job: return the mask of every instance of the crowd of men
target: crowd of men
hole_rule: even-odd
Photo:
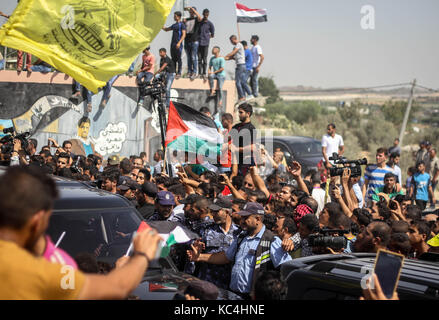
[[[248,47],[247,41],[240,41],[236,35],[230,36],[230,41],[233,46],[233,50],[225,56],[221,55],[221,50],[220,46],[214,46],[211,51],[212,57],[208,60],[210,41],[215,35],[215,26],[209,19],[210,10],[205,8],[200,15],[196,7],[188,7],[184,10],[189,12],[189,18],[183,18],[182,12],[176,11],[173,15],[175,23],[168,27],[161,28],[167,32],[172,31],[172,37],[169,51],[165,48],[160,48],[158,52],[161,60],[156,64],[156,57],[149,46],[142,52],[142,60],[140,68],[135,72],[136,82],[139,87],[139,97],[138,104],[143,105],[144,101],[140,88],[150,83],[154,79],[162,80],[166,88],[166,106],[168,106],[171,98],[171,88],[174,80],[181,78],[183,74],[183,64],[182,57],[184,48],[187,60],[187,72],[186,76],[192,80],[199,78],[209,82],[210,89],[208,98],[215,98],[217,107],[221,108],[223,104],[222,88],[226,78],[225,65],[226,61],[234,60],[236,64],[235,75],[235,80],[239,103],[257,97],[259,93],[258,80],[261,66],[264,60],[263,52],[257,35],[253,35],[250,40],[252,47]],[[47,73],[57,70],[40,59],[32,64],[32,55],[18,50],[17,67],[18,73],[25,69],[29,74],[33,71]],[[93,93],[75,81],[75,89],[71,98],[79,103],[84,91],[88,114],[92,112],[92,99]],[[105,108],[109,100],[112,86],[120,75],[116,75],[108,81],[103,89],[103,96],[100,103],[100,108]],[[131,77],[135,67],[135,62],[133,62],[127,72]],[[0,70],[4,68],[5,61],[0,52]],[[9,15],[2,14],[6,19]]]
[[[331,158],[336,152],[340,157],[344,151],[344,140],[336,131],[336,124],[328,124],[327,132],[322,138],[322,160],[317,170],[302,172],[302,166],[297,162],[288,160],[280,149],[271,150],[258,144],[254,138],[256,129],[251,121],[253,110],[249,103],[239,105],[239,122],[234,124],[232,114],[223,114],[221,121],[223,138],[222,155],[225,160],[218,163],[210,159],[193,159],[187,152],[177,161],[166,159],[164,151],[158,149],[154,155],[154,163],[147,163],[145,153],[122,159],[114,155],[104,159],[94,153],[86,157],[72,154],[72,142],[68,140],[59,145],[54,139],[39,152],[36,140],[29,139],[25,151],[17,140],[12,151],[13,166],[0,180],[2,198],[20,199],[22,207],[27,201],[26,187],[33,196],[55,198],[56,191],[45,173],[86,181],[93,187],[122,195],[131,201],[146,221],[175,221],[199,235],[198,239],[190,243],[176,246],[171,255],[178,268],[218,287],[230,290],[244,298],[266,297],[281,298],[286,290],[278,271],[282,264],[296,258],[326,253],[376,252],[380,249],[388,249],[404,255],[407,259],[422,259],[425,254],[439,252],[439,228],[438,211],[424,212],[429,195],[435,205],[434,190],[438,176],[438,163],[435,151],[428,142],[423,142],[417,154],[416,164],[407,182],[402,184],[398,162],[400,156],[396,141],[391,154],[384,146],[376,151],[376,163],[368,164],[362,176],[346,166],[340,175],[330,175],[337,165]],[[18,231],[22,238],[16,244],[29,250],[47,226],[48,199],[26,210],[26,216],[13,228],[12,212],[17,212],[16,204],[8,201],[0,203],[0,253],[6,245],[23,257],[23,252],[7,243],[16,237],[10,234]],[[312,246],[308,238],[326,228],[342,230],[347,244],[341,248]],[[138,242],[139,249],[134,262],[118,274],[115,268],[115,279],[125,271],[138,271],[145,267],[144,262],[153,259],[152,250]],[[135,284],[135,275],[126,279],[132,282],[120,292],[110,291],[118,297]],[[241,136],[229,136],[232,130],[250,135],[250,141]],[[146,242],[156,238],[154,234],[148,234]],[[84,297],[103,297],[90,293]],[[171,164],[172,170],[168,172],[166,164]],[[173,158],[178,159],[178,153],[172,152]]]
[[[144,52],[141,69],[137,73],[137,82],[140,86],[151,81],[158,74],[162,74],[166,82],[167,106],[170,100],[170,89],[174,80],[182,77],[183,69],[182,53],[185,49],[187,61],[187,78],[192,80],[199,78],[209,82],[210,91],[209,98],[217,98],[218,107],[223,106],[222,95],[222,88],[226,77],[225,66],[226,60],[235,60],[236,65],[235,74],[235,81],[238,94],[238,102],[242,102],[258,96],[258,78],[261,65],[265,59],[257,35],[251,37],[252,48],[250,49],[246,41],[240,41],[234,34],[229,38],[234,49],[228,54],[222,57],[220,46],[214,46],[211,51],[212,57],[208,60],[210,41],[215,35],[215,26],[209,19],[210,10],[206,9],[200,14],[195,6],[185,8],[189,13],[189,18],[183,18],[180,11],[175,12],[173,16],[175,23],[168,27],[163,27],[164,31],[168,32],[172,31],[172,37],[170,47],[170,59],[166,54],[166,48],[161,48],[159,52],[161,57],[159,71],[155,72],[155,57],[148,46]],[[143,98],[138,102],[143,103]],[[135,67],[132,65],[130,71]]]

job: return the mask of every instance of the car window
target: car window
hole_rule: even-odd
[[[59,246],[74,258],[80,253],[90,253],[95,255],[99,261],[113,262],[125,254],[130,244],[133,232],[137,230],[141,220],[132,209],[126,209],[88,212],[54,212],[50,220],[49,227],[47,232],[55,244],[62,233],[66,232]]]
[[[292,143],[290,144],[296,156],[305,156],[310,155],[321,154],[321,143],[316,141],[312,141],[308,142]]]
[[[291,156],[291,155],[288,149],[285,145],[275,142],[273,144],[273,153],[278,147],[283,152],[285,156]]]

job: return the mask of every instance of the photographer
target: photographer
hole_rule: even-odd
[[[352,224],[352,220],[344,214],[339,213],[334,215],[330,217],[329,222],[329,229],[346,231],[347,232],[342,235],[336,235],[345,237],[347,241],[346,243],[346,247],[341,248],[342,252],[345,253],[352,253],[353,251],[353,246],[356,240],[356,237],[352,232],[351,228]],[[331,248],[330,252],[333,249]],[[334,236],[337,234],[333,234]]]
[[[11,158],[10,166],[17,165],[28,165],[30,157],[36,153],[37,140],[33,139],[25,140],[22,138],[14,137],[13,142],[13,149],[11,153]]]
[[[392,173],[386,173],[384,177],[384,186],[382,186],[375,188],[374,192],[372,195],[372,201],[377,202],[381,201],[380,200],[380,194],[384,194],[388,196],[389,200],[395,199],[394,198],[398,195],[403,195],[403,192],[397,190],[397,185],[396,176]]]
[[[361,188],[358,183],[361,177],[360,175],[352,176],[350,168],[345,168],[342,175],[341,180],[343,189],[343,193],[342,195],[345,202],[351,212],[352,211],[357,208],[363,208],[364,202],[362,195]]]
[[[171,88],[176,75],[175,64],[167,54],[166,48],[162,48],[159,50],[160,60],[160,66],[159,70],[154,73],[154,78],[159,78],[166,82],[166,107],[169,107],[171,95]]]

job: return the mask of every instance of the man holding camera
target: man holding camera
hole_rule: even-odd
[[[345,152],[343,139],[341,135],[336,134],[336,128],[335,124],[330,123],[327,127],[327,133],[322,138],[322,152],[325,163],[326,168],[328,169],[332,167],[333,163],[328,157],[332,157],[333,153],[337,153],[340,157]]]
[[[372,196],[375,190],[381,187],[384,187],[384,176],[388,173],[393,173],[393,169],[387,166],[387,149],[383,147],[376,150],[376,164],[372,164],[367,167],[364,176],[365,181],[363,185],[363,198],[366,202],[368,207],[371,207],[372,201]],[[367,192],[367,198],[366,195],[366,190]]]
[[[397,191],[397,186],[396,175],[392,173],[386,173],[384,177],[384,186],[378,187],[375,189],[373,194],[372,195],[372,201],[377,202],[379,202],[382,195],[387,195],[388,199],[390,200],[394,199],[397,195],[403,195],[403,192],[401,190]]]

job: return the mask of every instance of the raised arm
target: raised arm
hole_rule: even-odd
[[[267,188],[263,179],[257,173],[257,169],[255,166],[251,166],[253,167],[250,167],[250,173],[254,183],[256,187],[264,193],[267,198],[269,198],[270,194],[270,193]]]
[[[301,169],[302,169],[300,163],[299,164],[296,160],[292,163],[292,167],[288,167],[288,171],[294,178],[297,182],[298,184],[299,190],[303,191],[307,194],[309,195],[309,192],[307,187],[301,175],[302,174]]]

